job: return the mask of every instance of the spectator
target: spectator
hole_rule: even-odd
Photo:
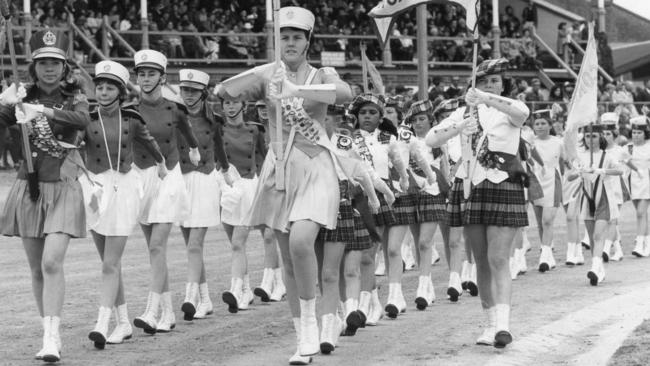
[[[525,100],[528,101],[545,101],[549,99],[545,97],[545,96],[541,89],[541,83],[539,79],[534,77],[531,81],[531,88],[525,92]]]
[[[162,37],[167,52],[165,52],[168,58],[184,58],[186,57],[182,42],[181,36],[177,34],[175,25],[171,20],[165,29],[165,33]]]
[[[534,0],[529,0],[527,6],[523,9],[522,14],[522,22],[524,23],[523,27],[525,28],[531,26],[537,27],[538,18],[537,17],[537,8]]]

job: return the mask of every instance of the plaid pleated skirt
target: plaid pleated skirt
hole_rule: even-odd
[[[358,250],[363,250],[370,249],[373,244],[371,239],[370,234],[366,226],[360,213],[355,209],[353,209],[354,221],[354,240],[350,242],[346,242],[345,251]]]
[[[417,223],[434,222],[444,222],[447,216],[446,198],[445,195],[441,194],[435,196],[425,192],[419,192],[417,195]]]
[[[463,214],[463,225],[470,225],[475,224],[482,225],[514,227],[519,227],[528,226],[528,220],[523,186],[519,183],[514,183],[508,180],[498,183],[493,183],[486,179],[477,185],[473,187],[467,201],[465,210]]]
[[[378,198],[380,202],[380,206],[377,214],[374,214],[375,223],[377,227],[390,226],[395,224],[396,220],[393,210],[389,207],[384,195],[379,192],[376,192]]]
[[[456,178],[453,183],[449,191],[446,209],[445,224],[451,227],[463,227],[463,219],[465,206],[465,202],[463,188],[463,179]]]
[[[418,221],[418,216],[417,207],[418,203],[417,194],[412,194],[410,193],[397,197],[393,205],[393,212],[395,217],[395,221],[394,225],[407,225],[416,224]]]
[[[349,180],[340,180],[339,182],[340,202],[337,216],[336,227],[332,229],[321,228],[318,235],[317,240],[327,242],[335,242],[350,243],[355,240],[355,229],[354,208],[352,207],[352,203],[349,197]]]

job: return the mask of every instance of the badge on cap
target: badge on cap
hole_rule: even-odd
[[[288,11],[286,14],[287,19],[293,19],[294,15],[294,12],[292,11]]]
[[[111,70],[111,66],[108,64],[106,65],[105,65],[103,69],[105,73],[106,72],[109,72]]]
[[[50,46],[54,45],[56,42],[56,36],[53,32],[49,31],[48,31],[44,34],[43,39],[43,41],[45,45]]]
[[[192,80],[194,75],[190,72],[187,74],[187,79],[190,80]]]
[[[144,61],[148,60],[147,59],[147,54],[145,53],[144,52],[141,56],[141,60]]]

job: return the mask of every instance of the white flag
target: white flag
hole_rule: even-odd
[[[386,17],[382,18],[373,18],[373,24],[381,46],[384,48],[388,40],[389,34],[391,31],[394,20],[392,17]]]
[[[392,17],[413,7],[417,5],[423,4],[432,1],[430,0],[381,0],[381,2],[370,11],[369,14],[372,17],[377,18]]]
[[[597,47],[595,39],[593,35],[593,23],[588,24],[589,36],[588,41],[576,84],[568,109],[565,137],[565,143],[569,157],[575,159],[577,156],[577,133],[579,128],[589,124],[597,122],[598,118],[597,105],[597,90],[598,66]]]

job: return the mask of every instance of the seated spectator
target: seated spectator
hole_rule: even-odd
[[[530,85],[531,85],[530,89],[525,92],[525,100],[527,101],[542,102],[548,100],[542,91],[541,86],[541,81],[537,78],[533,78]]]

